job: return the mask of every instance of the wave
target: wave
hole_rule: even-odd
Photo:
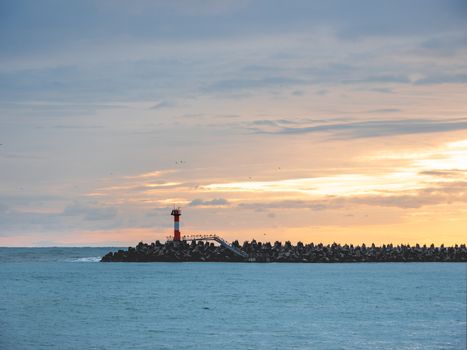
[[[69,259],[66,261],[73,262],[100,262],[100,261],[102,257],[100,256],[96,256],[94,257],[84,257]]]

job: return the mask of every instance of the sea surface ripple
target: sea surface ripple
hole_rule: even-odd
[[[269,264],[227,263],[100,263],[96,261],[112,248],[0,248],[0,350],[75,349],[365,349],[466,349],[466,298],[467,264],[455,263]]]

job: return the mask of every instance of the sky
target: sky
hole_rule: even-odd
[[[467,1],[457,0],[367,0],[343,1],[206,0],[114,1],[0,0],[0,246],[124,246],[164,239],[174,231],[170,212],[174,205],[182,207],[181,234],[216,234],[230,240],[360,243],[454,244],[467,242]]]

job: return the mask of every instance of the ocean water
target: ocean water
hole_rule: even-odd
[[[112,248],[0,248],[0,350],[46,349],[327,349],[466,349],[466,302],[467,264],[457,263],[273,264],[219,263],[98,263],[99,258]]]

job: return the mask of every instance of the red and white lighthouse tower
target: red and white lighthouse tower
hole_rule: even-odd
[[[179,218],[181,215],[181,209],[179,208],[175,209],[173,209],[171,213],[174,217],[174,235],[173,240],[176,241],[180,241],[181,237],[180,228],[180,223]]]

